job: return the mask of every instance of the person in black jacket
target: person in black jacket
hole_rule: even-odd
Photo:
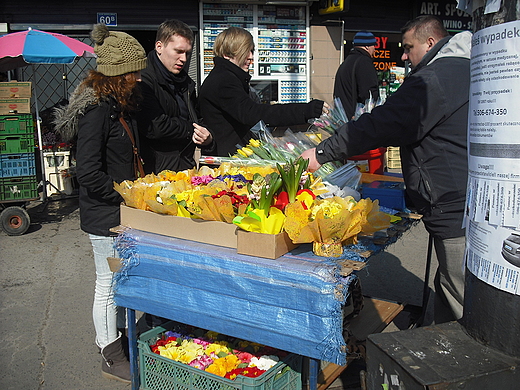
[[[412,70],[398,90],[382,105],[373,109],[371,113],[362,115],[357,121],[350,122],[339,128],[335,134],[322,142],[315,148],[305,151],[302,156],[309,159],[309,169],[316,170],[323,163],[334,160],[343,160],[375,148],[385,146],[399,146],[406,190],[414,205],[423,216],[423,221],[427,230],[433,238],[439,265],[435,279],[435,305],[434,316],[437,323],[461,318],[463,313],[463,298],[464,284],[463,263],[465,244],[465,233],[463,222],[468,169],[467,156],[467,136],[470,66],[471,33],[466,31],[450,37],[439,19],[433,16],[420,16],[403,27],[403,42],[404,52],[402,59],[410,62]]]
[[[214,45],[214,67],[201,86],[199,100],[200,110],[206,124],[212,129],[216,150],[209,155],[222,156],[233,155],[237,149],[236,145],[246,145],[254,136],[250,129],[262,119],[268,126],[286,126],[306,123],[308,119],[319,117],[328,106],[322,100],[314,100],[308,103],[298,103],[267,105],[260,103],[251,97],[249,82],[251,78],[249,67],[253,59],[254,44],[252,35],[246,30],[238,27],[230,27],[222,32],[216,37]]]
[[[338,69],[336,73],[334,85],[334,97],[339,97],[348,119],[354,117],[357,103],[365,104],[367,99],[372,98],[376,101],[379,97],[378,79],[372,58],[375,51],[376,40],[373,34],[367,31],[360,31],[354,36],[353,43],[353,47],[343,62]]]
[[[143,101],[138,116],[139,129],[141,137],[142,153],[146,173],[158,173],[164,169],[176,171],[190,169],[195,166],[194,153],[197,146],[204,148],[210,147],[212,143],[212,135],[208,129],[201,124],[196,110],[197,102],[194,82],[189,76],[185,69],[191,55],[194,37],[193,33],[188,25],[178,20],[171,19],[165,21],[159,26],[156,37],[155,49],[148,54],[148,66],[142,73],[142,82],[140,86],[143,97]]]
[[[121,329],[126,327],[124,311],[118,311],[114,301],[112,286],[112,275],[107,258],[118,256],[114,246],[114,233],[109,230],[120,225],[120,205],[123,199],[114,188],[114,182],[136,179],[134,160],[134,140],[138,138],[137,124],[133,116],[138,104],[138,96],[134,89],[141,78],[140,71],[146,67],[146,53],[137,40],[124,32],[110,31],[104,24],[94,25],[91,36],[95,44],[94,50],[97,55],[97,71],[92,70],[77,88],[71,97],[69,105],[56,111],[55,122],[57,128],[65,139],[76,139],[76,171],[79,185],[80,228],[88,234],[93,248],[96,273],[96,281],[93,308],[93,320],[96,333],[96,342],[102,357],[102,373],[105,377],[129,383],[131,378],[128,359],[124,354]],[[125,129],[124,122],[128,125],[129,132]]]

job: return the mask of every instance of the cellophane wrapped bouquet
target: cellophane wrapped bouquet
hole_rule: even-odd
[[[277,164],[284,165],[291,161],[295,161],[305,150],[315,147],[324,139],[331,135],[315,127],[305,132],[293,132],[288,128],[281,137],[273,137],[263,122],[259,122],[256,127],[258,128],[256,139],[251,139],[246,146],[237,145],[237,153],[225,161],[233,161],[233,158],[240,163],[247,160],[251,161],[251,165],[258,165],[263,161],[267,164],[273,166]],[[354,163],[341,164],[340,162],[334,161],[323,164],[316,172],[312,173],[323,180],[324,185],[328,186],[328,192],[332,194],[345,195],[345,188],[356,190],[359,186],[361,176]],[[334,108],[327,115],[331,115],[336,116]]]
[[[365,113],[370,113],[372,109],[384,103],[380,98],[376,100],[371,97],[363,103],[357,103],[355,113],[353,118],[348,118],[345,112],[340,99],[339,98],[335,98],[333,103],[330,108],[328,113],[322,115],[318,118],[309,121],[323,137],[327,137],[335,133],[337,129],[352,120],[356,120]]]
[[[357,234],[367,234],[390,226],[390,216],[379,211],[378,203],[367,199],[358,202],[350,197],[333,197],[329,199],[320,199],[330,193],[321,178],[306,171],[308,160],[298,159],[281,164],[277,163],[273,166],[235,166],[230,163],[223,163],[217,168],[202,167],[198,170],[191,170],[179,172],[164,171],[156,175],[152,174],[139,179],[115,184],[115,189],[123,196],[126,206],[177,216],[233,223],[243,230],[268,234],[277,234],[285,230],[294,243],[318,243],[314,246],[316,254],[326,256],[340,256],[342,245],[356,241]],[[324,251],[319,248],[334,242],[334,251]]]

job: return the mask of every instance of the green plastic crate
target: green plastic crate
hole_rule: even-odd
[[[0,153],[5,154],[28,153],[34,152],[35,142],[33,133],[26,135],[18,135],[0,136]]]
[[[302,359],[300,355],[290,354],[270,369],[258,377],[254,378],[239,376],[233,381],[175,361],[153,353],[150,348],[158,339],[159,335],[172,328],[173,322],[169,322],[140,335],[138,340],[141,390],[162,390],[171,389],[194,390],[301,390],[302,386],[301,372],[302,368]]]
[[[36,176],[25,176],[27,177],[4,178],[0,179],[0,201],[19,200],[25,200],[34,199],[38,198],[38,182]]]
[[[11,134],[30,134],[34,133],[34,123],[33,119],[32,114],[19,114],[15,115],[0,115],[0,136]]]

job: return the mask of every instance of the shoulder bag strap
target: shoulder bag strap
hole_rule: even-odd
[[[134,166],[136,177],[144,177],[145,175],[143,164],[144,164],[139,154],[135,141],[133,134],[124,118],[121,115],[119,118],[120,123],[122,124],[126,131],[132,144],[134,156]]]

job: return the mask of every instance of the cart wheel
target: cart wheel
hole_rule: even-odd
[[[7,234],[11,236],[20,235],[24,234],[28,230],[30,223],[30,218],[27,212],[24,208],[16,206],[12,206],[4,209],[0,214],[0,223],[2,228]]]

